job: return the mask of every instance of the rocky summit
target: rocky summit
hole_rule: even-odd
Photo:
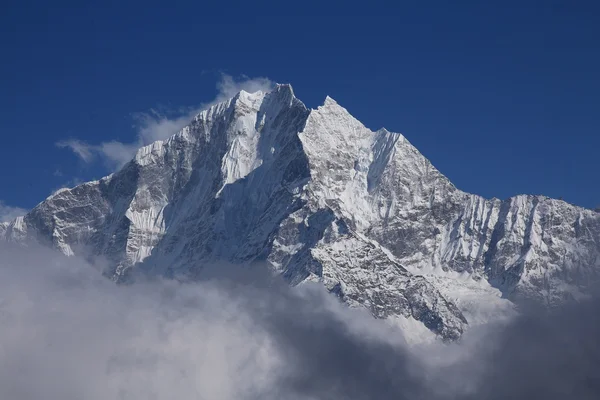
[[[382,129],[372,132],[329,97],[315,111],[307,108],[288,85],[278,85],[270,92],[241,93],[200,113],[188,125],[168,139],[140,148],[135,158],[117,172],[99,180],[59,190],[22,217],[0,225],[1,239],[25,243],[33,239],[69,255],[90,253],[108,260],[110,277],[121,282],[140,272],[172,277],[193,277],[206,266],[216,262],[269,265],[292,285],[316,280],[350,306],[367,308],[375,317],[388,319],[403,326],[430,332],[446,340],[458,339],[468,327],[511,312],[518,301],[527,300],[551,306],[587,296],[598,280],[600,269],[600,213],[541,196],[519,196],[505,200],[487,199],[460,191],[425,158],[403,135]]]

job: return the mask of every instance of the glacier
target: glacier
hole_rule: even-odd
[[[110,267],[105,273],[116,282],[128,282],[141,273],[180,279],[193,279],[208,265],[222,262],[246,265],[265,264],[293,286],[316,280],[349,306],[366,308],[378,319],[413,321],[443,340],[459,339],[468,327],[513,314],[521,301],[533,301],[550,307],[589,296],[598,282],[600,270],[600,213],[543,196],[523,195],[504,200],[488,199],[459,190],[401,134],[382,129],[372,132],[329,96],[318,109],[309,109],[295,96],[291,85],[279,84],[270,92],[241,93],[200,113],[188,125],[168,139],[145,146],[121,170],[101,179],[55,192],[24,216],[0,225],[0,239],[26,244],[30,239],[54,248],[66,255],[92,255],[104,258]]]

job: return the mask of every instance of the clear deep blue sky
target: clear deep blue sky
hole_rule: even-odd
[[[54,146],[61,139],[76,138],[94,143],[110,140],[132,141],[135,135],[130,114],[158,107],[194,106],[216,97],[215,84],[221,72],[237,76],[265,76],[277,82],[292,84],[297,96],[313,109],[329,94],[372,130],[383,126],[404,135],[461,189],[490,197],[506,198],[519,193],[543,194],[591,208],[600,203],[600,6],[591,1],[449,2],[426,1],[366,10],[347,5],[326,6],[307,2],[282,2],[275,9],[252,2],[208,6],[202,2],[163,2],[167,7],[152,2],[24,1],[7,0],[0,11],[0,135],[0,202],[29,209],[66,182],[97,178],[109,172],[101,162],[86,164],[67,150]]]

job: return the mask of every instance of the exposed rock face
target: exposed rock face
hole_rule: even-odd
[[[329,97],[317,110],[309,110],[294,96],[290,85],[279,85],[271,92],[242,93],[199,114],[189,125],[166,141],[159,141],[140,149],[134,159],[118,172],[100,180],[58,191],[21,218],[0,225],[0,236],[11,241],[39,240],[71,256],[83,246],[108,259],[112,267],[108,274],[116,280],[126,279],[130,271],[138,270],[167,276],[192,275],[210,262],[223,261],[238,263],[267,262],[294,286],[306,280],[318,280],[348,304],[367,308],[377,317],[401,316],[414,319],[445,339],[458,339],[468,324],[461,310],[463,291],[475,285],[490,296],[533,299],[550,305],[585,295],[600,276],[600,214],[541,196],[519,196],[504,201],[486,199],[460,191],[401,135],[382,129],[373,133]]]

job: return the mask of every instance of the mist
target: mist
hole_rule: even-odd
[[[552,311],[528,310],[510,321],[470,329],[458,343],[408,344],[399,329],[371,317],[366,311],[347,308],[316,283],[290,288],[263,268],[244,269],[228,265],[214,265],[196,282],[184,283],[165,280],[148,280],[121,287],[102,277],[99,267],[74,257],[67,258],[43,248],[0,246],[0,399],[105,399],[533,399],[592,399],[600,395],[600,368],[598,300],[592,300]]]

